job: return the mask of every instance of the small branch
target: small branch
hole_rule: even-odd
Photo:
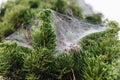
[[[73,79],[74,80],[76,80],[75,73],[74,75],[74,70],[71,68]]]

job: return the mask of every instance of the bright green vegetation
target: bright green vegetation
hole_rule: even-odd
[[[120,68],[116,68],[120,54],[120,50],[119,45],[120,47],[120,41],[119,41],[117,36],[115,35],[118,35],[118,31],[120,30],[118,27],[118,24],[115,22],[111,21],[108,23],[111,28],[103,32],[97,33],[92,34],[92,35],[87,36],[80,41],[80,42],[82,45],[82,49],[85,53],[89,53],[89,55],[87,59],[86,61],[85,59],[85,66],[86,66],[83,70],[85,71],[83,71],[85,75],[84,74],[84,79],[87,80],[119,80],[118,75],[119,77],[119,72],[118,72]]]
[[[9,35],[15,31],[17,29],[23,25],[28,24],[30,20],[32,17],[31,11],[29,7],[29,6],[26,5],[21,3],[22,4],[17,4],[17,0],[15,4],[15,2],[11,2],[11,1],[7,3],[3,9],[1,9],[1,13],[0,17],[1,15],[0,20],[1,20],[0,25],[0,37],[1,35],[0,40],[5,37]]]
[[[9,1],[5,6],[5,7],[1,9],[0,18],[0,39],[1,39],[7,36],[12,33],[17,29],[22,26],[27,24],[31,24],[31,21],[37,16],[42,22],[40,26],[38,26],[38,29],[33,31],[32,37],[33,41],[33,47],[32,49],[19,46],[14,42],[6,42],[0,43],[0,75],[4,77],[6,80],[10,79],[11,80],[119,80],[119,73],[120,69],[116,66],[118,66],[118,62],[120,50],[119,48],[120,46],[120,42],[118,39],[117,35],[119,30],[117,22],[109,21],[105,24],[108,24],[110,28],[103,32],[96,33],[89,35],[85,37],[79,42],[82,48],[68,53],[62,53],[56,56],[55,56],[57,52],[55,48],[56,46],[56,37],[53,26],[51,24],[51,13],[52,15],[51,9],[52,9],[59,12],[63,14],[68,14],[66,9],[70,8],[73,12],[73,16],[77,18],[82,19],[82,10],[75,5],[71,5],[66,2],[68,1],[62,0],[17,0],[14,2]],[[101,21],[100,16],[95,18],[94,14],[92,17],[86,19],[89,21],[89,20],[96,23],[100,23]],[[64,6],[62,6],[58,5],[60,4]],[[64,7],[62,8],[59,7]]]
[[[42,19],[42,25],[38,28],[40,29],[34,30],[32,37],[33,35],[34,47],[39,49],[42,48],[46,48],[52,51],[53,50],[55,50],[56,44],[55,42],[57,41],[56,38],[56,36],[53,28],[50,22],[51,18],[51,11],[49,10],[43,10],[40,15],[41,21]]]

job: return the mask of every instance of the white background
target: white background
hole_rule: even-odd
[[[0,4],[3,2],[8,1],[6,0],[0,0]]]
[[[115,21],[119,22],[120,25],[120,0],[85,0],[85,2],[89,4],[93,7],[94,11],[103,13],[104,16],[111,20],[115,20]]]

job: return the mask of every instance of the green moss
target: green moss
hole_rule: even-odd
[[[83,10],[79,7],[73,4],[74,5],[70,5],[69,7],[72,11],[72,15],[77,18],[79,19],[83,19],[83,13],[82,15]]]
[[[86,21],[90,22],[91,23],[98,24],[102,23],[102,21],[101,14],[92,14],[94,15],[86,16]]]
[[[66,5],[68,5],[66,0],[56,0],[56,1],[53,5],[52,9],[61,13],[66,13],[67,8],[68,6]]]

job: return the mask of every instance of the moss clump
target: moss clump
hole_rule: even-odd
[[[83,19],[83,13],[82,15],[83,10],[79,7],[73,4],[74,5],[69,5],[69,10],[70,8],[72,12],[72,16],[73,16],[79,19]]]
[[[68,7],[67,5],[68,5],[66,0],[56,0],[56,1],[53,5],[52,9],[61,13],[66,13],[66,11]]]
[[[94,15],[86,16],[86,21],[90,22],[91,23],[98,24],[102,22],[101,14],[92,14]]]

